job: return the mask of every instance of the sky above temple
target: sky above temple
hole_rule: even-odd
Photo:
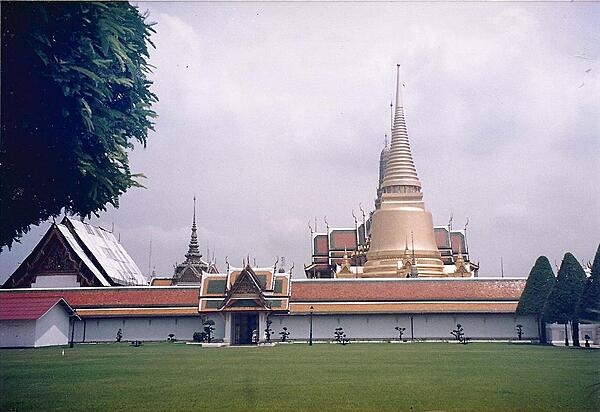
[[[144,172],[146,189],[132,189],[121,198],[121,208],[104,213],[91,223],[114,230],[145,275],[154,268],[157,275],[172,275],[174,263],[183,261],[189,243],[194,194],[197,201],[197,224],[201,252],[209,251],[222,271],[226,255],[230,263],[239,266],[247,255],[261,266],[271,266],[278,256],[285,256],[287,268],[295,263],[294,276],[303,277],[302,265],[311,262],[309,221],[323,231],[325,215],[330,226],[354,227],[353,212],[360,217],[359,206],[372,211],[377,188],[379,155],[390,126],[390,102],[394,94],[395,65],[400,62],[407,125],[414,159],[423,187],[425,203],[436,225],[446,225],[453,214],[453,228],[463,228],[468,217],[468,244],[472,259],[481,263],[480,276],[501,276],[501,260],[505,277],[525,277],[539,254],[558,264],[567,250],[580,260],[592,260],[600,238],[600,60],[600,3],[214,3],[138,3],[156,25],[151,55],[153,90],[158,96],[156,130],[150,134],[147,149],[137,146],[130,157],[133,172]],[[46,222],[30,232],[13,249],[0,254],[0,282],[5,281],[50,226]]]

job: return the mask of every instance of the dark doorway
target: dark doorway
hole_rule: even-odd
[[[252,340],[253,331],[255,331],[257,337],[261,335],[258,329],[258,314],[254,313],[249,314],[243,313],[233,313],[233,345],[245,345],[256,344]]]

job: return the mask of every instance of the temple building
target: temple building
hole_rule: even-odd
[[[96,287],[138,285],[147,285],[148,281],[112,232],[65,216],[60,223],[53,223],[33,250],[8,279],[2,287],[7,288],[84,287]]]
[[[402,99],[398,64],[396,76],[396,102],[392,125],[390,146],[386,143],[379,160],[379,182],[375,204],[375,211],[370,214],[367,221],[363,210],[363,221],[359,226],[355,216],[355,228],[327,228],[325,233],[311,233],[312,263],[304,268],[307,278],[384,277],[476,277],[479,266],[470,261],[466,240],[466,230],[452,230],[451,224],[447,227],[434,227],[431,214],[427,211],[423,200],[422,185],[418,177],[410,147]]]
[[[114,341],[117,331],[127,340],[160,341],[174,335],[177,339],[190,341],[209,326],[213,339],[207,345],[241,345],[265,343],[285,335],[295,342],[332,341],[335,331],[341,328],[352,341],[452,340],[451,331],[461,324],[466,336],[474,340],[517,339],[517,324],[522,339],[533,340],[539,338],[535,316],[517,316],[515,312],[526,278],[477,278],[478,266],[470,260],[466,229],[453,231],[451,225],[434,227],[423,200],[422,185],[417,175],[409,143],[397,69],[396,78],[396,101],[390,145],[385,147],[380,157],[380,175],[374,211],[368,215],[363,210],[361,222],[355,217],[353,227],[333,228],[326,224],[324,233],[311,228],[311,263],[304,267],[305,278],[293,280],[293,268],[287,271],[281,267],[251,264],[249,255],[240,267],[229,265],[223,273],[200,255],[194,209],[189,246],[183,263],[175,265],[173,276],[153,279],[150,285],[113,235],[105,230],[67,218],[53,225],[27,258],[0,289],[0,301],[11,303],[0,307],[0,347],[19,345],[36,346],[36,339],[20,340],[20,333],[33,333],[34,324],[21,324],[14,312],[37,301],[57,310],[61,333],[55,342],[69,336],[73,343]],[[38,321],[41,329],[49,327],[40,312],[26,318],[31,322]],[[600,339],[600,330],[590,332],[594,343]],[[398,336],[398,330],[406,330],[404,338]]]

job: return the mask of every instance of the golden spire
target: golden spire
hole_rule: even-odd
[[[446,276],[443,272],[443,263],[435,241],[431,214],[425,208],[421,186],[412,157],[404,115],[399,72],[399,65],[397,65],[396,92],[396,103],[389,157],[387,161],[383,180],[377,192],[376,209],[372,216],[370,245],[362,277],[394,277],[407,275],[411,277]],[[407,238],[411,235],[411,251],[408,257]],[[405,272],[410,265],[410,273]]]
[[[411,193],[420,192],[421,188],[421,183],[418,178],[411,151],[403,108],[400,79],[399,74],[400,66],[398,63],[397,68],[396,91],[396,103],[395,112],[389,156],[385,170],[385,175],[381,186],[385,193]]]

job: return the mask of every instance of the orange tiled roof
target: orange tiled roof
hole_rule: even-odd
[[[481,301],[489,300],[493,301],[504,300],[518,301],[524,287],[526,280],[514,279],[509,280],[489,279],[476,279],[454,280],[434,279],[402,279],[368,280],[359,279],[343,280],[311,280],[293,281],[291,289],[292,293],[291,302],[348,301],[462,301],[468,300]]]
[[[120,307],[147,307],[198,306],[198,288],[170,287],[111,287],[109,288],[40,289],[7,290],[0,293],[0,298],[12,296],[24,298],[45,296],[52,297],[63,297],[69,305],[76,309],[85,308]]]
[[[151,281],[151,286],[170,286],[173,284],[172,279],[173,278],[153,278]]]
[[[310,313],[310,307],[313,306],[313,313],[317,314],[334,313],[349,313],[353,314],[372,313],[484,313],[514,313],[517,306],[517,302],[510,301],[508,302],[382,302],[374,303],[364,302],[356,304],[338,303],[290,303],[290,314],[305,314]]]
[[[2,299],[0,299],[0,320],[36,320],[44,315],[57,304],[63,304],[69,314],[74,313],[72,309],[62,298],[53,296],[36,296],[35,298],[27,299],[21,299],[2,295]]]

